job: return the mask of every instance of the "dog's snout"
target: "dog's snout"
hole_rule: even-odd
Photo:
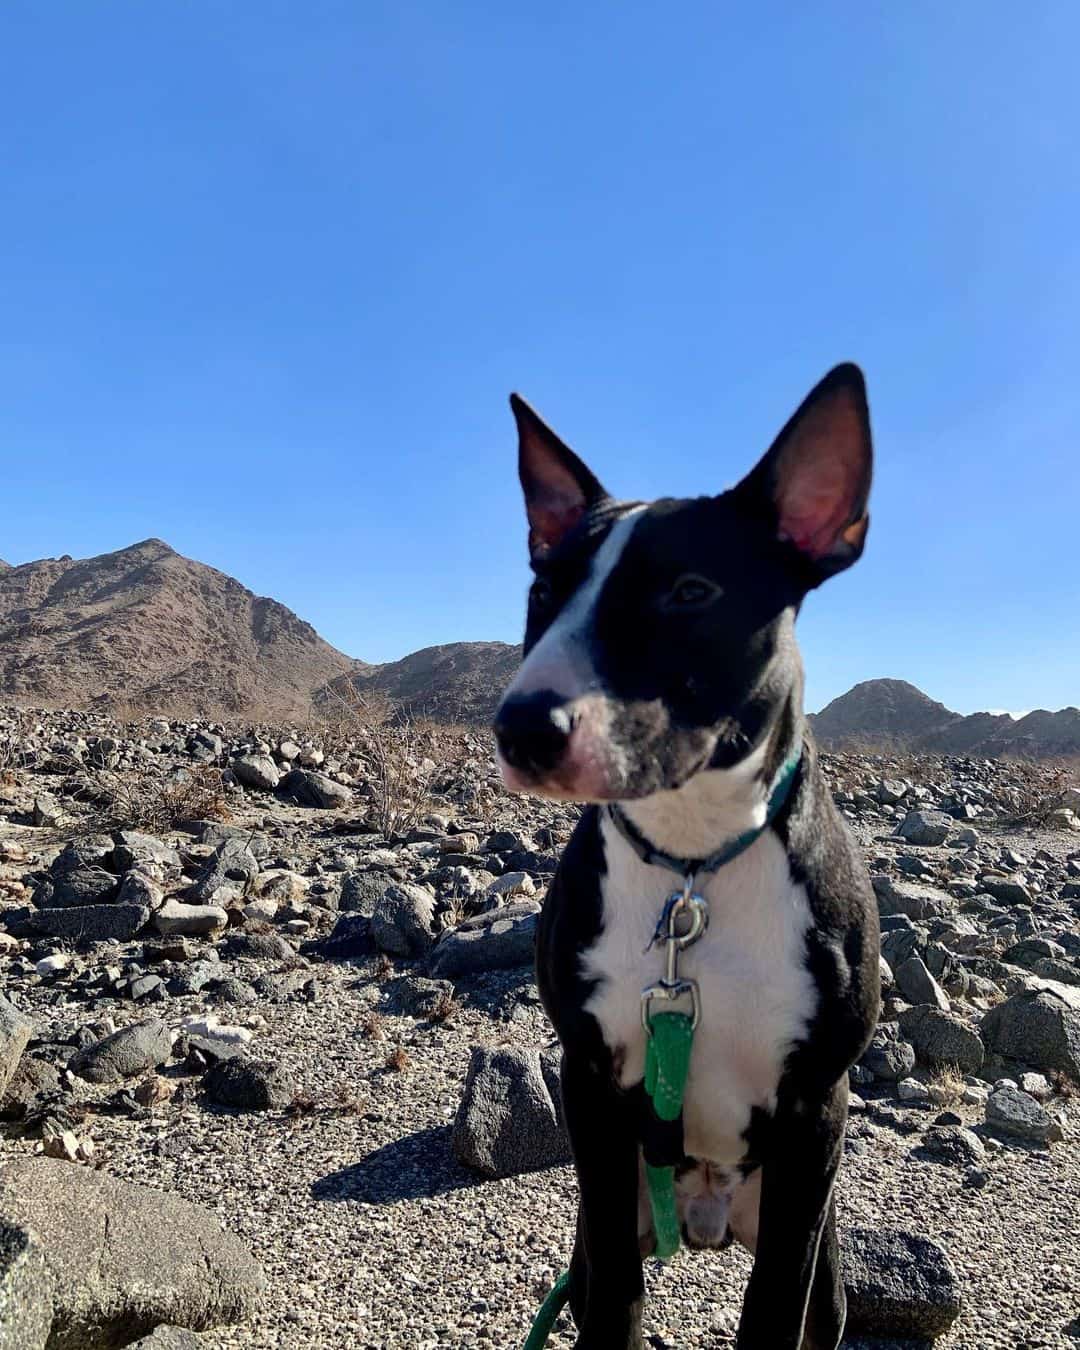
[[[550,772],[558,766],[566,750],[574,725],[574,720],[562,697],[551,691],[506,698],[497,712],[494,729],[501,755],[508,764],[519,771],[533,775]]]

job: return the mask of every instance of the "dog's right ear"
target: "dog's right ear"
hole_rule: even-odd
[[[529,405],[515,393],[509,399],[519,434],[519,475],[524,494],[529,527],[529,550],[533,560],[541,559],[561,542],[592,506],[609,496],[594,475],[573,451],[549,428]]]

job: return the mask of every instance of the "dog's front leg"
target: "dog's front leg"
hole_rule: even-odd
[[[562,1075],[564,1113],[580,1188],[577,1236],[571,1266],[571,1303],[579,1333],[575,1350],[642,1350],[641,1318],[644,1287],[638,1237],[638,1148],[633,1111],[610,1077],[570,1051],[564,1055]]]
[[[746,1292],[736,1350],[837,1350],[843,1331],[844,1307],[835,1242],[833,1190],[842,1153],[848,1094],[846,1078],[835,1086],[824,1102],[792,1102],[777,1113],[770,1149],[763,1165],[755,1263]],[[814,1288],[817,1275],[830,1283],[830,1289]],[[824,1237],[827,1248],[824,1261],[818,1258]],[[812,1315],[808,1316],[812,1291],[814,1295]]]

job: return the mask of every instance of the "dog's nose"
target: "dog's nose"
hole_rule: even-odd
[[[573,718],[562,697],[551,691],[506,698],[497,711],[494,728],[499,749],[505,761],[515,769],[533,775],[539,775],[553,770],[562,759],[573,729]]]

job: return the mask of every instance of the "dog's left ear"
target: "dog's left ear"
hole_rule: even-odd
[[[609,495],[582,460],[551,430],[531,407],[515,393],[509,398],[519,434],[519,474],[524,494],[529,527],[529,550],[534,561],[540,559],[560,543],[592,506]]]
[[[791,545],[805,565],[810,587],[852,564],[862,553],[869,520],[867,509],[872,472],[872,445],[864,377],[856,365],[848,363],[837,366],[815,387],[786,424],[763,459],[735,490],[768,514],[779,541]]]

